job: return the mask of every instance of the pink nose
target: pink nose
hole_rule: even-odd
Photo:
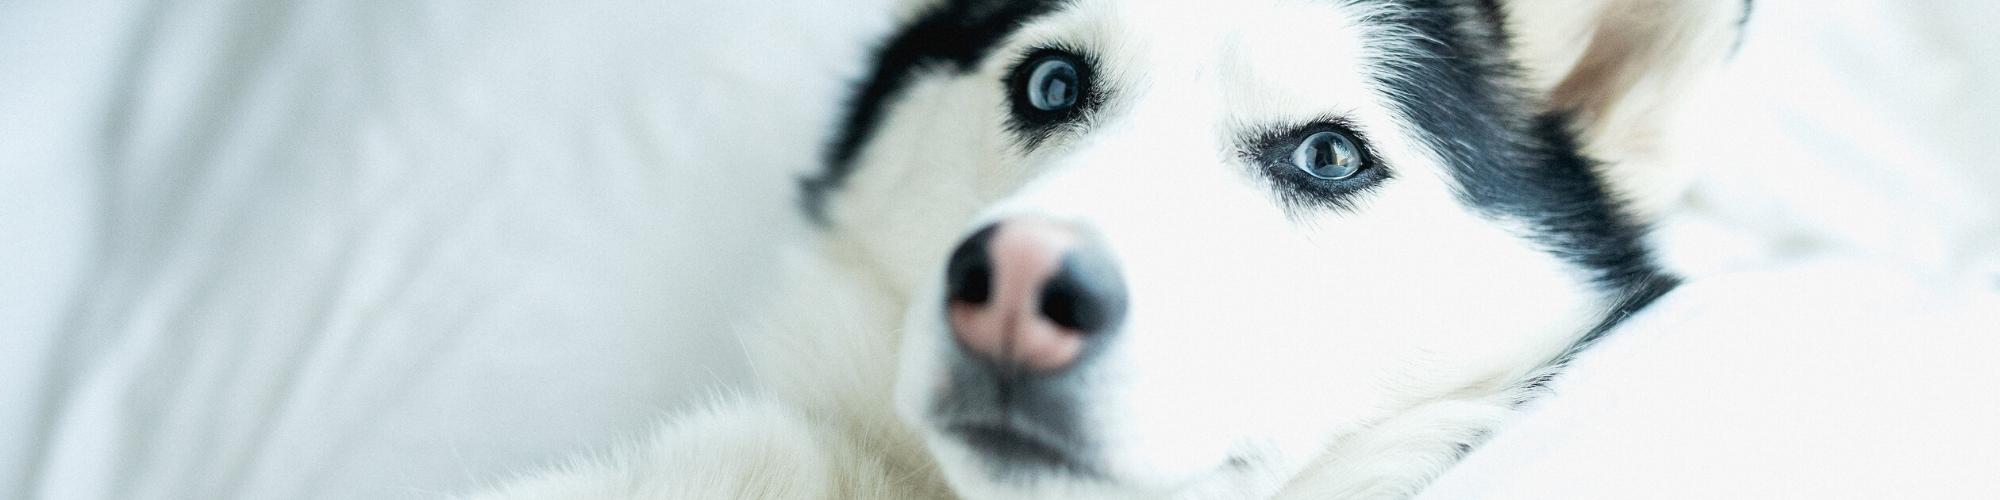
[[[1024,367],[1035,372],[1052,372],[1068,367],[1078,359],[1091,337],[1107,329],[1122,316],[1124,305],[1123,283],[1110,261],[1070,225],[1041,219],[1023,218],[1000,222],[970,236],[954,253],[948,272],[950,295],[947,307],[950,328],[968,354],[1004,365]]]

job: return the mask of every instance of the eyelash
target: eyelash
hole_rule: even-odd
[[[1008,126],[1020,136],[1030,149],[1054,135],[1065,126],[1082,122],[1104,99],[1096,84],[1096,61],[1084,52],[1061,47],[1044,47],[1027,51],[1009,72],[1003,83],[1010,107]],[[1048,111],[1035,108],[1029,101],[1027,88],[1038,64],[1055,60],[1066,61],[1075,71],[1077,91],[1074,104],[1061,110]]]
[[[1279,196],[1289,208],[1296,211],[1317,208],[1345,211],[1355,210],[1362,197],[1394,176],[1390,168],[1382,162],[1365,135],[1354,129],[1345,119],[1334,118],[1316,121],[1305,125],[1275,129],[1257,136],[1241,153],[1245,161],[1258,168],[1272,183]],[[1351,177],[1342,179],[1325,179],[1312,176],[1292,163],[1291,153],[1307,138],[1317,133],[1331,131],[1343,134],[1354,142],[1363,163],[1360,171]]]

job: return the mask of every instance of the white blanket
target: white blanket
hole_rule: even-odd
[[[886,2],[680,0],[580,2],[230,0],[106,2],[0,2],[3,190],[5,324],[0,326],[0,498],[261,499],[429,497],[549,464],[567,454],[617,444],[667,413],[740,384],[748,372],[729,323],[752,308],[773,276],[778,243],[805,232],[792,201],[796,174],[816,167],[823,135],[870,42],[889,26]]]
[[[270,0],[140,1],[0,1],[0,264],[0,498],[109,499],[399,498],[457,491],[643,433],[653,419],[742,382],[748,372],[728,329],[771,283],[776,247],[806,232],[791,205],[794,174],[811,168],[846,87],[891,16],[887,0],[513,2]],[[1665,239],[1675,264],[1705,277],[1640,324],[1585,358],[1545,407],[1442,481],[1432,498],[1634,497],[1634,492],[1679,491],[1682,496],[1861,496],[1919,480],[1946,482],[2000,467],[1963,452],[1999,445],[1990,430],[1936,431],[1991,412],[1992,337],[1946,331],[1997,313],[1974,298],[2000,284],[2000,173],[1990,166],[2000,135],[2000,42],[1993,3],[1976,0],[1761,0],[1739,62],[1690,116],[1686,155],[1698,174]],[[1850,483],[1883,489],[1757,490],[1757,478],[1854,478],[1856,471],[1912,480]],[[1831,439],[1825,429],[1852,431],[1854,448],[1788,446]],[[1898,329],[1866,318],[1914,316],[1936,328]],[[1878,291],[1843,279],[1851,267],[1894,285]],[[1939,451],[1916,458],[1826,453],[1899,449]],[[1791,428],[1783,423],[1828,414],[1824,426]],[[1871,368],[1802,378],[1798,369]],[[1812,388],[1796,399],[1777,397],[1790,382]]]
[[[1933,289],[1898,269],[1863,261],[1830,258],[1764,271],[1731,273],[1697,280],[1672,293],[1582,356],[1550,387],[1552,394],[1436,483],[1420,499],[1533,499],[1996,498],[2000,493],[2000,425],[2000,391],[1993,388],[2000,349],[2000,293],[1967,294]]]

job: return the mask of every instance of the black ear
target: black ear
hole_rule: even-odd
[[[1605,176],[1643,212],[1652,212],[1665,204],[1684,182],[1683,172],[1671,167],[1662,150],[1677,112],[1706,78],[1718,71],[1733,52],[1750,9],[1750,0],[1508,0],[1504,6],[1517,60],[1527,71],[1530,86],[1542,93],[1547,111],[1569,114],[1587,155],[1606,162]]]

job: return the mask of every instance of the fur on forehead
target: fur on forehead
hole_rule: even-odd
[[[804,200],[810,213],[820,217],[828,196],[839,189],[885,110],[912,79],[941,70],[957,74],[1003,74],[1025,48],[1044,43],[1096,52],[1117,92],[1146,92],[1146,73],[1195,66],[1197,81],[1227,92],[1185,93],[1188,98],[1216,99],[1213,124],[1220,129],[1281,126],[1318,117],[1351,115],[1363,133],[1368,134],[1392,163],[1427,163],[1454,188],[1463,204],[1484,215],[1520,228],[1543,247],[1593,274],[1603,287],[1641,303],[1672,285],[1656,271],[1639,240],[1642,232],[1594,172],[1595,164],[1579,154],[1566,116],[1540,113],[1541,106],[1522,89],[1510,52],[1501,9],[1493,0],[1362,0],[1229,2],[1138,2],[949,0],[925,10],[880,52],[877,69],[858,95],[823,173],[805,182]],[[1217,77],[1243,80],[1241,85],[1218,85]],[[1322,79],[1331,91],[1310,87],[1313,79]],[[1250,71],[1217,70],[1255,65]]]
[[[1083,130],[1131,119],[1135,107],[1163,108],[1173,126],[1210,127],[1220,161],[1240,160],[1251,145],[1269,133],[1333,121],[1366,137],[1371,155],[1407,174],[1425,175],[1452,188],[1458,179],[1439,166],[1440,158],[1418,138],[1423,132],[1401,114],[1397,98],[1405,93],[1391,85],[1399,74],[1387,68],[1409,50],[1410,29],[1396,23],[1398,4],[1373,1],[1320,1],[1308,0],[1181,2],[1133,2],[1079,0],[1039,16],[1005,39],[977,70],[986,75],[1004,75],[1027,55],[1051,47],[1084,54],[1091,62],[1097,83],[1109,102]],[[1288,214],[1300,222],[1329,214],[1325,208],[1279,196]],[[1029,141],[1019,145],[1031,154],[1048,146]]]
[[[827,199],[840,190],[855,168],[860,151],[879,126],[886,108],[897,100],[911,81],[929,72],[942,71],[962,74],[1016,62],[1014,57],[992,57],[1007,40],[1069,41],[1098,51],[1117,52],[1135,41],[1134,34],[1104,22],[1092,22],[1114,7],[1111,2],[1043,0],[945,0],[908,2],[909,21],[877,51],[874,71],[860,84],[827,151],[823,171],[802,180],[801,203],[812,219],[825,224]],[[1208,56],[1215,50],[1214,37],[1189,35],[1173,22],[1177,18],[1199,25],[1218,25],[1214,20],[1257,16],[1240,23],[1250,27],[1244,31],[1270,30],[1282,26],[1298,31],[1296,38],[1338,32],[1350,43],[1372,38],[1360,48],[1381,47],[1393,42],[1385,24],[1363,21],[1388,18],[1384,14],[1397,8],[1393,3],[1371,0],[1318,1],[1294,0],[1274,2],[1144,2],[1137,15],[1148,15],[1151,24],[1172,26],[1176,36],[1161,41],[1181,40],[1194,48],[1168,54],[1189,55],[1191,49]],[[1069,25],[1048,18],[1061,12],[1071,13]],[[1345,54],[1351,52],[1328,46],[1322,54]],[[1327,61],[1315,60],[1299,67],[1325,65]],[[1172,63],[1180,59],[1171,57],[1150,63]],[[1285,53],[1297,53],[1304,48],[1286,48]],[[1303,109],[1278,106],[1262,106],[1266,108]],[[1324,48],[1323,40],[1309,43]],[[1373,54],[1386,60],[1389,54]]]
[[[1232,133],[1343,116],[1363,122],[1362,127],[1391,123],[1389,94],[1395,89],[1383,86],[1382,63],[1398,57],[1401,30],[1384,22],[1393,6],[1378,2],[1331,2],[1307,0],[1133,3],[1099,0],[1079,0],[1022,26],[986,63],[983,71],[995,74],[1020,61],[1019,56],[1039,47],[1057,47],[1085,52],[1096,59],[1098,76],[1123,97],[1134,97],[1162,85],[1191,86],[1220,95],[1218,127]],[[1159,78],[1170,74],[1192,78]]]

